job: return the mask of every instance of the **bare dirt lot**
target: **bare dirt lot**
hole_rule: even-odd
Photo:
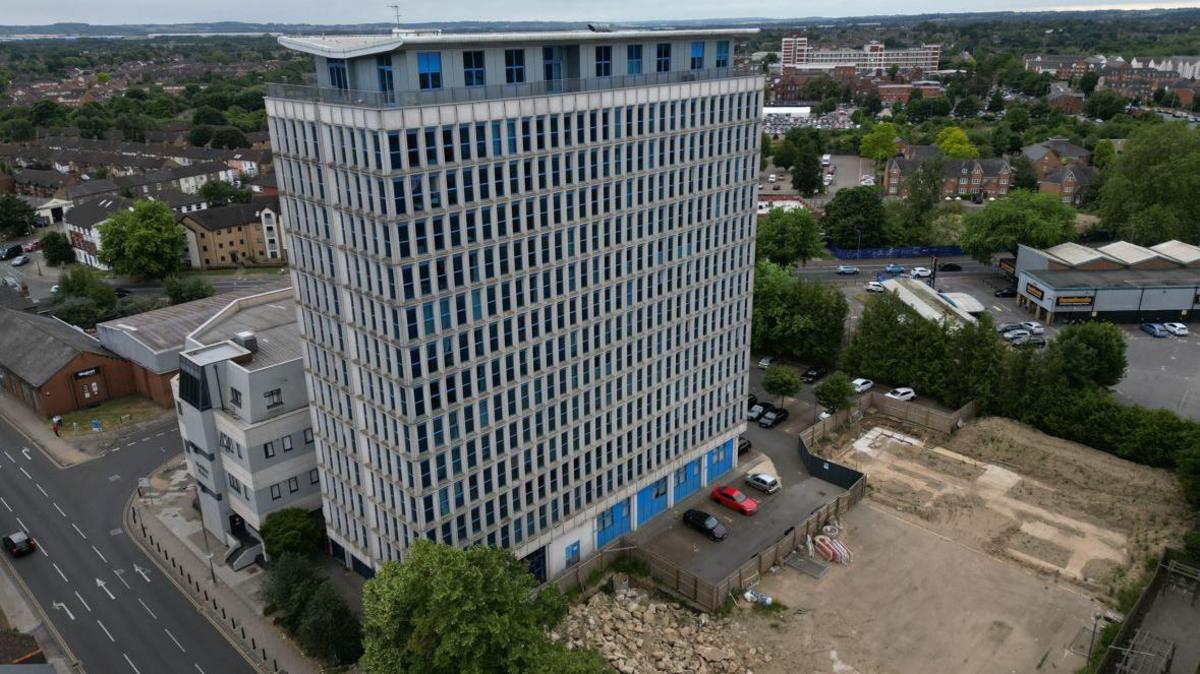
[[[923,432],[881,418],[868,418],[823,441],[816,450],[868,474],[869,497],[846,517],[841,539],[855,554],[850,566],[831,566],[819,581],[787,567],[767,577],[758,588],[785,603],[790,609],[768,617],[753,611],[740,614],[756,644],[775,655],[774,663],[755,671],[877,673],[943,671],[993,673],[1054,671],[1074,672],[1083,662],[1093,615],[1131,575],[1142,573],[1144,560],[1169,542],[1177,544],[1189,515],[1172,475],[1046,435],[1008,420],[991,418],[974,421],[951,437]]]

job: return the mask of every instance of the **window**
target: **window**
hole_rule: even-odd
[[[395,103],[394,87],[394,83],[391,54],[377,56],[377,76],[380,93],[382,92],[385,103]]]
[[[319,484],[319,474],[318,469],[313,468],[309,472],[310,484],[314,485]]]
[[[327,61],[328,65],[330,84],[333,87],[344,91],[348,89],[348,74],[346,61],[343,59],[334,59],[332,58]]]
[[[704,49],[705,45],[703,41],[695,41],[691,43],[690,54],[690,68],[693,70],[699,70],[704,68]]]
[[[730,64],[729,61],[729,49],[730,45],[729,41],[717,41],[716,51],[715,68],[728,68]]]
[[[285,452],[292,451],[293,447],[292,439],[290,435],[284,436],[281,440],[282,447]]]
[[[299,485],[297,477],[293,477],[288,479],[288,484],[289,492],[294,493],[299,490]]]
[[[263,446],[265,458],[269,459],[274,457],[276,453],[273,442],[268,440]]]
[[[580,541],[575,541],[566,547],[565,551],[566,565],[568,568],[573,566],[580,561]]]
[[[422,90],[432,90],[442,88],[442,82],[440,52],[422,52],[417,54],[418,64],[418,74],[419,88]]]
[[[597,46],[595,50],[596,59],[595,68],[596,77],[610,77],[612,74],[612,46]]]
[[[242,404],[242,395],[240,390],[231,387],[230,392],[230,402],[234,405],[240,407]]]
[[[627,74],[632,75],[639,75],[643,74],[642,61],[643,50],[642,45],[627,45]]]
[[[464,51],[463,55],[464,69],[464,80],[466,86],[481,86],[485,85],[485,76],[484,55],[484,51]]]
[[[279,500],[281,497],[281,492],[280,485],[275,484],[270,486],[270,495],[272,500]]]
[[[264,397],[267,401],[267,407],[268,409],[279,406],[283,404],[282,398],[281,389],[275,389],[264,394]]]
[[[656,50],[656,72],[668,72],[671,68],[671,44],[667,43],[658,43]]]
[[[506,83],[512,84],[525,82],[525,51],[522,49],[509,49],[505,51],[505,71]]]
[[[313,430],[310,428],[305,428],[304,431],[304,442],[307,444],[312,444],[314,441]]]

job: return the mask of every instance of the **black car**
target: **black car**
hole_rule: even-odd
[[[15,258],[23,253],[23,248],[21,245],[17,244],[4,249],[0,254],[0,261],[6,261]]]
[[[131,290],[121,287],[115,287],[114,290],[114,295],[118,298],[124,298],[132,294]]]
[[[739,456],[749,451],[752,447],[751,441],[745,438],[740,438],[738,445],[738,454]]]
[[[775,410],[776,409],[774,405],[768,402],[759,402],[750,409],[747,416],[748,420],[752,421],[756,421],[766,414]]]
[[[758,421],[761,428],[772,428],[788,418],[789,414],[785,408],[777,408],[761,415]]]
[[[20,557],[36,551],[37,545],[35,541],[23,531],[18,531],[0,539],[6,551],[13,557]]]
[[[752,394],[747,395],[747,410],[751,409],[759,402],[756,396]]]
[[[944,272],[957,272],[962,271],[962,266],[956,263],[943,263],[938,266],[938,270]]]
[[[682,519],[685,524],[694,529],[706,535],[714,541],[723,541],[728,535],[728,530],[713,516],[703,511],[694,509],[690,509],[685,512]]]
[[[802,376],[804,383],[811,384],[823,377],[827,374],[827,370],[819,367],[811,367]]]
[[[1011,287],[1004,288],[994,291],[994,296],[998,298],[1012,298],[1017,296],[1017,292],[1016,287],[1009,286]]]

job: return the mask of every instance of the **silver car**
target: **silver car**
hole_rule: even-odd
[[[764,473],[754,473],[746,476],[745,481],[747,485],[767,494],[772,494],[782,488],[777,477]]]

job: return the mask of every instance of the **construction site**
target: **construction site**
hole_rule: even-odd
[[[1013,421],[997,418],[978,419],[949,435],[868,413],[812,442],[813,453],[866,474],[867,498],[837,521],[837,540],[854,554],[849,558],[815,552],[829,566],[818,574],[802,573],[786,564],[764,577],[756,589],[788,609],[745,614],[755,645],[777,655],[773,663],[756,671],[879,673],[926,671],[995,672],[1078,671],[1099,645],[1095,635],[1109,622],[1123,619],[1113,611],[1118,593],[1136,579],[1157,572],[1164,547],[1178,545],[1191,517],[1173,475],[1047,435]],[[1191,652],[1200,641],[1194,619],[1181,633],[1164,628],[1132,630],[1116,646],[1133,653],[1170,651],[1170,655],[1130,661],[1120,670],[1115,649],[1108,670],[1141,674],[1197,670]],[[1175,574],[1173,582],[1154,580],[1165,605],[1176,612],[1170,593],[1193,588],[1181,601],[1195,607],[1195,588]]]

